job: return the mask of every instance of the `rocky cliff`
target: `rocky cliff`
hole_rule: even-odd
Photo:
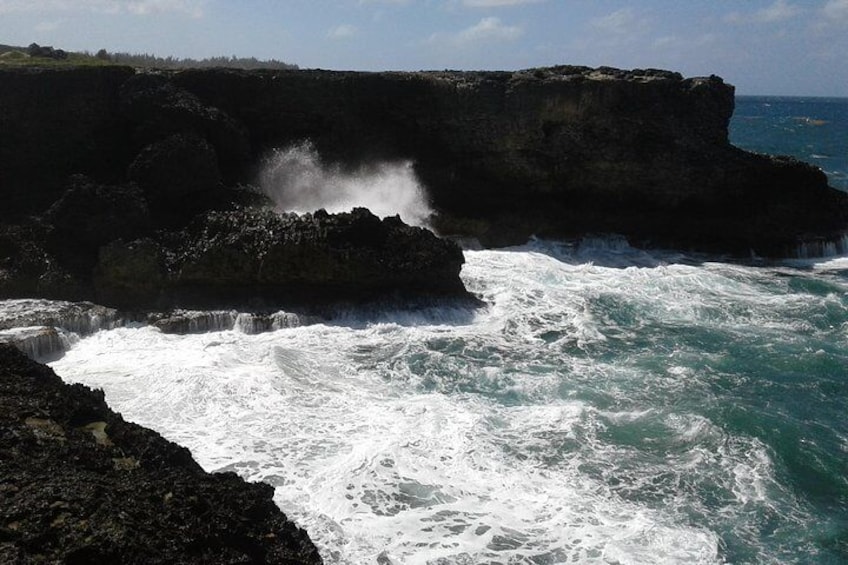
[[[124,308],[159,309],[181,306],[252,306],[370,300],[388,296],[468,296],[459,278],[463,257],[458,247],[426,230],[405,225],[398,218],[378,219],[365,209],[338,215],[279,216],[267,210],[268,200],[248,183],[253,180],[253,167],[264,150],[254,122],[235,117],[182,86],[172,77],[119,67],[67,69],[0,69],[0,188],[4,203],[0,211],[0,297],[35,296],[76,300],[85,299]]]
[[[256,181],[258,166],[270,150],[309,140],[326,160],[351,169],[376,161],[411,160],[437,213],[435,224],[442,233],[473,235],[490,245],[518,242],[532,234],[560,237],[596,232],[618,232],[639,243],[747,254],[781,255],[803,240],[836,237],[848,224],[848,196],[828,187],[825,176],[812,166],[791,159],[750,154],[728,144],[727,125],[733,110],[733,87],[716,77],[686,79],[673,72],[563,66],[514,72],[355,73],[351,72],[198,70],[167,73],[138,73],[123,67],[0,70],[0,178],[4,204],[0,214],[14,233],[6,229],[6,248],[25,231],[30,240],[44,239],[64,272],[91,268],[105,242],[146,237],[154,229],[182,229],[198,213],[260,203],[261,197],[244,187]],[[73,203],[88,200],[88,194],[97,196],[94,222],[108,227],[85,235],[76,250],[61,249],[79,223]],[[47,219],[36,227],[21,220],[33,214]],[[42,286],[64,275],[53,273]]]
[[[48,367],[35,363],[11,346],[0,344],[0,563],[239,563],[318,564],[323,562],[306,533],[290,522],[273,502],[273,487],[262,483],[248,484],[233,473],[210,474],[203,471],[186,449],[165,440],[155,432],[127,422],[107,407],[102,392],[64,383]]]
[[[597,232],[620,232],[636,242],[745,254],[780,255],[801,239],[834,236],[848,225],[848,196],[828,188],[826,178],[818,169],[792,159],[755,155],[730,146],[727,125],[734,108],[734,89],[717,77],[685,79],[676,73],[652,70],[622,70],[565,66],[514,72],[352,73],[305,71],[287,73],[185,72],[173,76],[172,81],[245,125],[255,152],[309,138],[327,157],[352,165],[376,159],[412,159],[438,213],[437,224],[441,231],[481,237],[485,244],[516,243],[533,234],[558,237]]]

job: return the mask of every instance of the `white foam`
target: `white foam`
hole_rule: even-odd
[[[86,302],[74,302],[40,299],[8,299],[0,301],[0,329],[31,326],[50,326],[71,332],[84,335],[104,329],[110,329],[124,323],[116,310]]]
[[[716,263],[699,266],[665,264],[656,256],[651,268],[637,252],[634,264],[614,266],[578,261],[567,247],[553,253],[539,248],[518,251],[468,251],[462,277],[488,304],[486,308],[389,312],[367,319],[353,311],[328,323],[289,327],[255,335],[233,330],[185,336],[166,335],[151,328],[121,328],[87,337],[53,366],[65,378],[104,388],[112,408],[188,447],[205,469],[233,469],[248,479],[273,483],[279,505],[309,531],[328,563],[359,564],[388,559],[395,563],[716,563],[724,560],[722,538],[730,532],[738,542],[759,549],[763,542],[749,521],[757,512],[782,517],[789,528],[807,519],[790,489],[778,482],[769,450],[755,438],[733,435],[709,419],[701,409],[716,401],[715,372],[706,366],[721,363],[723,353],[694,348],[686,342],[693,327],[745,339],[760,332],[794,331],[791,321],[827,299],[789,291],[787,279],[761,269]],[[626,262],[629,250],[614,251]]]

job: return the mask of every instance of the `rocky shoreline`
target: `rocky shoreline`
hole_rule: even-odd
[[[0,563],[244,563],[315,564],[323,562],[305,532],[294,525],[273,502],[273,488],[263,483],[247,483],[232,473],[205,473],[185,449],[165,440],[155,432],[127,422],[107,407],[102,392],[64,383],[50,369],[31,360],[11,346],[0,344],[0,551]]]
[[[270,152],[309,140],[325,161],[349,171],[378,162],[411,162],[435,211],[434,225],[441,233],[477,237],[486,247],[524,242],[528,236],[578,237],[587,233],[618,233],[635,244],[759,256],[784,256],[803,242],[839,239],[848,225],[848,195],[830,188],[821,170],[791,158],[754,155],[729,145],[728,126],[734,107],[734,88],[717,77],[687,78],[671,71],[560,66],[512,72],[419,72],[243,71],[228,69],[143,72],[124,67],[49,69],[28,68],[0,69],[0,123],[5,135],[0,151],[4,201],[2,239],[45,237],[45,251],[68,270],[86,267],[50,246],[71,234],[81,246],[95,247],[107,238],[130,241],[159,229],[181,229],[198,213],[262,204],[264,197],[253,189],[261,162]],[[99,205],[80,211],[77,203],[93,198]],[[94,235],[80,224],[100,225]],[[125,212],[116,223],[112,209]]]
[[[259,210],[273,205],[256,185],[262,160],[271,152],[308,140],[326,162],[342,170],[356,170],[374,163],[411,162],[434,210],[432,225],[442,234],[477,238],[485,247],[523,243],[530,236],[565,238],[602,233],[621,234],[633,244],[766,257],[789,255],[800,246],[842,240],[848,221],[848,195],[829,187],[822,171],[790,158],[751,154],[730,145],[727,137],[735,90],[717,77],[685,78],[674,72],[565,66],[510,72],[363,73],[318,71],[243,71],[220,69],[150,72],[108,67],[50,69],[33,67],[0,69],[0,167],[4,205],[0,211],[0,296],[86,300],[122,307],[225,306],[247,295],[269,302],[327,302],[396,293],[466,296],[459,278],[461,252],[453,245],[395,220],[377,221],[362,210],[351,215],[272,218]],[[185,249],[210,244],[209,254]]]
[[[83,68],[0,68],[0,298],[54,299],[102,304],[61,303],[57,313],[25,301],[0,327],[0,351],[0,562],[231,563],[321,563],[306,533],[295,527],[273,503],[271,486],[246,483],[230,473],[205,474],[184,450],[108,409],[101,392],[63,383],[50,369],[26,358],[64,347],[65,331],[85,334],[136,319],[176,333],[241,327],[252,333],[302,323],[316,310],[335,304],[391,300],[472,299],[459,277],[464,257],[457,244],[394,218],[379,219],[364,208],[341,214],[282,214],[256,185],[262,159],[273,151],[308,141],[328,163],[342,170],[356,170],[374,163],[411,162],[434,210],[432,224],[440,234],[475,238],[487,247],[523,243],[530,236],[567,238],[596,233],[619,233],[635,245],[772,257],[847,239],[848,195],[830,188],[823,172],[798,160],[747,153],[728,144],[728,125],[734,102],[734,89],[717,77],[685,78],[675,72],[563,66],[512,72],[363,73],[316,71],[242,71],[219,69],[154,72],[107,66]]]

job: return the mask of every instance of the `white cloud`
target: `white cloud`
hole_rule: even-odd
[[[134,0],[126,3],[126,9],[131,13],[138,15],[145,15],[170,12],[184,13],[195,18],[199,18],[203,16],[203,2],[196,0]]]
[[[605,16],[599,17],[590,21],[590,25],[597,30],[610,34],[618,36],[628,36],[636,34],[641,34],[647,31],[650,26],[650,22],[647,18],[639,17],[632,8],[622,8]]]
[[[706,33],[690,36],[686,36],[672,35],[659,37],[654,40],[652,45],[655,49],[662,50],[680,52],[694,48],[702,48],[716,44],[719,38],[714,33]]]
[[[829,21],[835,23],[848,23],[848,0],[829,0],[823,7],[821,11],[825,18]]]
[[[510,6],[534,3],[542,2],[547,0],[463,0],[463,5],[470,7],[483,7],[488,8],[493,7]]]
[[[752,13],[747,13],[733,12],[727,15],[724,19],[729,23],[735,24],[756,23],[771,23],[788,20],[802,13],[803,9],[784,0],[776,0],[774,3],[767,7]]]
[[[0,0],[0,14],[17,13],[58,13],[62,12],[91,13],[107,13],[111,14],[126,13],[137,15],[147,15],[165,13],[182,13],[197,18],[202,17],[204,4],[208,0],[60,0]]]
[[[523,33],[523,27],[504,25],[498,17],[487,17],[480,20],[477,24],[456,33],[436,33],[430,36],[429,43],[450,44],[458,46],[465,46],[494,40],[499,41],[510,41],[518,39]]]
[[[355,26],[348,24],[341,24],[330,29],[327,33],[327,37],[331,39],[338,39],[336,40],[346,39],[355,36],[359,30]]]
[[[458,36],[459,40],[464,43],[475,42],[491,39],[506,40],[515,40],[523,34],[523,29],[518,26],[508,26],[503,24],[499,18],[495,17],[488,17],[483,19],[475,25],[460,32]]]

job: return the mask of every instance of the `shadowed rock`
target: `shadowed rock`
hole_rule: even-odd
[[[240,209],[227,212],[211,212],[198,218],[184,230],[164,234],[156,241],[115,242],[102,250],[95,277],[98,300],[106,304],[165,308],[177,305],[201,307],[334,302],[350,300],[360,301],[389,296],[468,296],[459,278],[463,257],[456,244],[438,238],[426,230],[405,225],[397,218],[380,219],[363,208],[350,213],[331,215],[321,212],[303,215],[279,215],[270,210]]]
[[[273,150],[310,140],[329,166],[351,171],[376,162],[411,161],[436,211],[434,226],[443,234],[477,237],[487,247],[519,243],[531,235],[560,238],[605,232],[621,233],[634,244],[783,257],[807,242],[840,241],[848,223],[848,195],[830,188],[822,171],[795,159],[751,154],[728,144],[728,122],[733,111],[734,89],[717,77],[687,78],[669,71],[560,66],[513,72],[364,73],[319,71],[244,71],[213,69],[152,73],[117,67],[90,69],[0,68],[0,172],[2,180],[0,291],[5,296],[47,296],[72,299],[108,298],[111,302],[184,306],[179,300],[249,301],[256,290],[258,300],[370,296],[398,291],[436,294],[459,287],[458,277],[448,284],[442,274],[457,271],[454,255],[423,252],[434,240],[385,225],[395,235],[385,239],[374,221],[361,218],[346,228],[344,246],[328,227],[323,240],[301,224],[298,237],[252,253],[253,236],[235,221],[228,224],[222,218],[242,205],[264,205],[263,197],[246,187],[255,181],[261,161]],[[67,189],[75,174],[87,175],[89,187]],[[189,227],[203,225],[214,241],[204,239]],[[239,212],[248,225],[265,216]],[[186,242],[213,247],[187,251]],[[92,196],[90,214],[78,206]],[[150,217],[149,234],[144,228],[145,205]],[[400,253],[400,244],[413,247],[412,254]],[[149,283],[131,280],[146,272]]]
[[[73,272],[84,276],[88,274],[96,261],[99,247],[116,239],[133,239],[151,230],[152,223],[149,215],[147,202],[138,186],[132,183],[120,185],[101,185],[82,175],[74,175],[70,180],[64,193],[48,210],[44,216],[44,221],[53,228],[48,236],[47,247],[62,265]]]
[[[64,383],[47,367],[33,362],[11,346],[0,344],[0,563],[244,563],[315,564],[323,562],[305,532],[293,525],[273,502],[273,487],[263,483],[246,483],[233,473],[208,474],[193,461],[189,451],[168,441],[152,431],[124,421],[105,404],[102,392]]]

